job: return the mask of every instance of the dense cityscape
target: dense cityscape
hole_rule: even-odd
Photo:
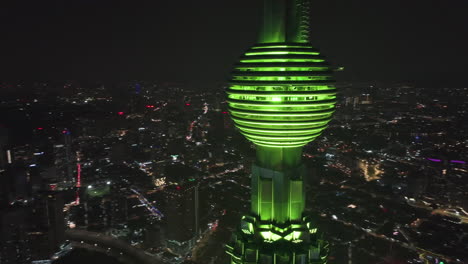
[[[331,264],[468,264],[468,91],[466,76],[468,49],[467,2],[431,0],[353,1],[272,0],[200,1],[127,1],[8,1],[0,5],[2,45],[0,73],[0,264]]]
[[[3,83],[1,133],[1,194],[2,240],[1,263],[47,263],[52,260],[68,262],[89,251],[105,255],[117,263],[227,263],[224,245],[228,242],[241,216],[248,211],[250,186],[251,163],[254,158],[254,148],[234,128],[228,114],[222,86],[200,91],[179,83],[149,83],[136,81],[109,85],[93,83]],[[359,83],[339,83],[340,95],[334,119],[321,137],[304,149],[303,157],[309,170],[307,210],[330,243],[329,263],[467,263],[468,203],[465,186],[467,180],[466,102],[467,88],[442,88],[437,91],[407,84]]]

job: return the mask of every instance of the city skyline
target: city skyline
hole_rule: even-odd
[[[227,2],[211,1],[184,3],[152,1],[122,4],[106,1],[32,2],[13,2],[3,4],[1,21],[4,26],[0,31],[5,40],[2,55],[2,81],[22,80],[122,80],[139,79],[169,81],[184,81],[197,84],[206,83],[219,84],[227,80],[231,62],[240,55],[239,49],[255,43],[262,1],[243,1]],[[443,85],[462,86],[467,62],[461,58],[468,56],[468,51],[463,47],[468,46],[467,22],[463,14],[468,8],[468,3],[464,1],[443,1],[435,0],[395,1],[383,3],[368,0],[358,1],[314,1],[311,11],[312,41],[324,54],[333,54],[328,58],[334,65],[344,67],[345,71],[336,76],[339,81],[406,81],[438,87]]]
[[[468,264],[468,122],[468,87],[465,78],[468,36],[465,14],[468,2],[460,0],[362,1],[335,0],[143,1],[120,3],[111,0],[27,1],[0,3],[0,35],[2,39],[0,78],[0,264],[64,264],[85,263],[116,264],[382,264]]]

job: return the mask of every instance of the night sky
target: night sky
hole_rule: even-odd
[[[243,51],[255,43],[260,21],[262,0],[220,0],[216,1],[170,0],[163,1],[155,0],[118,1],[114,0],[60,0],[54,1],[10,0],[0,2],[0,33],[2,46],[0,56],[0,80],[125,80],[140,79],[166,81],[180,81],[198,83],[220,83],[227,79],[232,65]],[[459,86],[467,85],[468,69],[468,0],[312,0],[312,44],[323,52],[334,66],[344,66],[345,71],[336,76],[342,81],[412,81],[437,86],[445,84]]]

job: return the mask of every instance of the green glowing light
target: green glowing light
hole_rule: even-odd
[[[320,129],[310,130],[309,129],[305,130],[272,130],[256,129],[258,128],[253,129],[242,127],[238,128],[247,134],[253,134],[253,135],[257,134],[263,135],[265,134],[273,136],[278,136],[282,135],[287,136],[301,136],[313,134],[319,134],[325,127]]]
[[[310,118],[311,117],[318,116],[320,116],[318,117],[331,115],[334,112],[332,111],[324,113],[270,113],[257,113],[247,112],[243,112],[236,110],[231,110],[231,114],[233,114],[238,115],[236,114],[243,115],[256,116],[273,117],[271,116],[280,117],[306,117]]]
[[[274,111],[278,111],[281,109],[277,109],[279,108],[283,108],[300,107],[296,110],[300,111],[300,109],[304,110],[313,109],[321,110],[322,109],[329,109],[334,107],[334,102],[330,103],[330,102],[323,103],[305,104],[291,103],[287,103],[279,104],[275,105],[277,108],[271,108]],[[273,105],[266,104],[252,103],[227,100],[227,101],[232,104],[230,106],[234,108],[239,105],[249,106],[260,107],[266,107],[271,106]]]
[[[236,81],[240,80],[261,81],[282,81],[293,80],[297,81],[322,80],[328,80],[331,78],[327,76],[310,76],[306,77],[300,76],[261,76],[263,77],[255,76],[233,76],[232,80]]]
[[[302,46],[286,45],[270,45],[266,46],[255,46],[251,48],[254,49],[264,49],[281,48],[300,48],[302,49],[307,48],[311,49],[313,47],[307,46]]]
[[[272,91],[276,92],[281,91],[281,92],[286,91],[293,91],[297,92],[306,91],[335,91],[335,88],[331,86],[296,86],[292,87],[288,86],[247,86],[233,85],[229,88],[228,92],[232,90],[253,91]]]
[[[250,52],[245,54],[246,56],[265,55],[285,55],[292,54],[309,55],[319,55],[319,53],[317,52],[308,52],[290,51],[271,51],[269,52]]]
[[[286,71],[300,71],[325,71],[330,69],[326,67],[236,67],[236,70],[243,71],[249,71],[251,72],[266,71],[276,72],[281,71],[279,72]]]
[[[239,62],[246,63],[268,63],[287,62],[285,63],[292,62],[302,62],[309,63],[320,62],[324,62],[324,60],[322,59],[243,59]]]
[[[331,119],[336,101],[336,90],[332,84],[323,85],[322,82],[330,82],[332,78],[330,68],[322,64],[318,65],[314,63],[324,62],[319,53],[307,44],[293,45],[264,44],[260,46],[255,46],[245,53],[233,74],[230,87],[227,91],[229,108],[232,118],[242,134],[257,145],[276,147],[293,147],[302,146],[315,139],[323,130]],[[294,67],[289,63],[300,63],[300,67]],[[266,67],[262,67],[261,63],[265,63]],[[257,59],[257,55],[262,57]]]
[[[289,94],[279,94],[272,96],[262,96],[261,94],[254,96],[249,95],[251,94],[235,93],[231,93],[227,98],[234,99],[252,101],[269,101],[273,102],[290,101],[294,102],[295,101],[301,102],[306,101],[318,101],[335,99],[336,97],[332,92],[332,95],[302,94],[300,96]]]
[[[261,140],[262,139],[268,139],[274,141],[292,141],[301,140],[306,141],[315,138],[314,136],[305,136],[299,137],[301,136],[289,137],[282,137],[264,136],[255,136],[249,135],[248,138],[253,140],[257,139]]]
[[[246,125],[265,126],[271,127],[280,126],[284,126],[288,127],[290,126],[291,128],[298,127],[307,126],[305,127],[312,126],[322,126],[328,123],[328,120],[319,122],[297,122],[293,123],[281,122],[267,122],[253,121],[247,120],[233,119],[238,123]]]
[[[265,232],[261,232],[261,234],[265,240],[270,241],[277,241],[281,239],[282,239],[282,237],[276,234],[271,232],[272,231],[269,231]]]

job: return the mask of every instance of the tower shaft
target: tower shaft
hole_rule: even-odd
[[[259,43],[277,43],[281,42],[292,43],[304,43],[308,42],[309,34],[309,22],[310,18],[309,11],[309,0],[264,0],[264,8],[262,28],[260,32],[260,36]]]
[[[257,146],[257,162],[253,165],[252,176],[252,192],[251,203],[252,213],[259,216],[262,221],[274,221],[281,224],[291,221],[300,221],[305,206],[304,187],[303,181],[305,170],[301,163],[302,150],[300,147],[290,148],[277,148]]]

